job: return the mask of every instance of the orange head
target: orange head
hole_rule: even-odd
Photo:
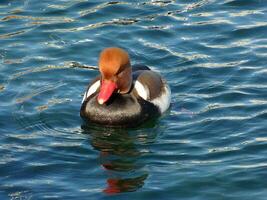
[[[110,47],[112,48],[107,48],[102,51],[99,58],[99,68],[101,75],[101,85],[99,94],[97,99],[98,99],[99,104],[102,104],[109,100],[109,99],[114,92],[117,92],[123,94],[129,92],[130,89],[132,84],[132,71],[128,53],[122,49],[114,47]]]

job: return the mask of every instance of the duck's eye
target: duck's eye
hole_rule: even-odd
[[[122,72],[118,72],[116,75],[120,77],[122,74]]]
[[[121,74],[122,71],[120,70],[119,69],[116,73],[117,76]]]
[[[120,76],[124,76],[125,72],[126,71],[121,70],[123,71],[119,71],[117,74],[117,76],[122,77]]]

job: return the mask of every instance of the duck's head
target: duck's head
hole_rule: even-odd
[[[132,82],[132,71],[129,56],[127,52],[122,49],[113,47],[111,48],[107,48],[102,51],[99,58],[99,68],[101,75],[101,82],[100,91],[97,99],[99,104],[102,104],[106,102],[110,99],[111,95],[116,92],[121,94],[128,93],[131,88]]]

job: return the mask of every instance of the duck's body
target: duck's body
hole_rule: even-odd
[[[171,94],[170,89],[166,82],[161,77],[159,74],[151,70],[145,66],[134,66],[131,68],[127,53],[118,48],[108,48],[103,51],[100,56],[99,67],[102,74],[98,77],[89,85],[87,90],[84,95],[80,112],[81,117],[94,123],[112,126],[119,126],[134,127],[148,120],[156,117],[165,112],[169,107]],[[126,58],[124,64],[121,62],[124,55]],[[118,66],[117,69],[109,69],[113,66]]]

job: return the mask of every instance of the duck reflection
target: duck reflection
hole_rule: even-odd
[[[85,125],[81,127],[84,131],[84,132],[91,135],[91,145],[100,152],[99,157],[101,166],[106,170],[108,176],[107,181],[107,185],[103,192],[110,194],[125,192],[130,192],[135,191],[143,186],[145,181],[148,176],[148,172],[145,168],[145,165],[141,159],[142,154],[148,150],[144,149],[145,143],[150,142],[155,139],[155,134],[154,130],[149,133],[136,133],[137,131],[133,131],[134,133],[132,136],[127,130],[106,128],[106,129],[100,128],[93,128]]]

